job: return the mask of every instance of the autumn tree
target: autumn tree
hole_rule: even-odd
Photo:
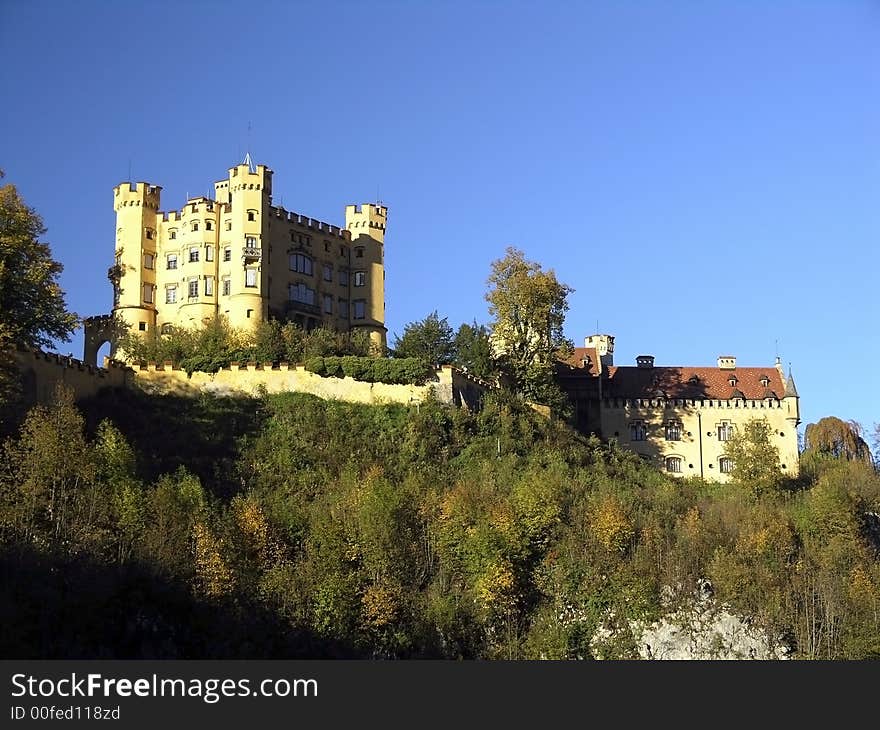
[[[745,423],[726,444],[725,456],[732,460],[731,475],[734,480],[750,490],[756,496],[779,487],[783,476],[780,467],[779,449],[770,441],[773,432],[766,419],[752,419]]]
[[[510,246],[504,257],[492,263],[486,298],[489,303],[489,312],[492,317],[492,344],[502,368],[513,384],[513,389],[526,397],[544,403],[561,406],[563,399],[554,379],[555,361],[570,354],[573,344],[564,334],[563,327],[568,306],[567,297],[574,289],[558,281],[553,270],[544,271],[540,264],[526,260],[523,252]]]
[[[417,358],[433,364],[444,364],[452,362],[454,354],[454,333],[446,317],[440,318],[436,310],[420,321],[411,322],[405,325],[403,334],[399,337],[395,337],[393,348],[395,355],[400,358]]]
[[[35,210],[26,205],[12,184],[0,186],[0,347],[15,343],[36,348],[50,346],[55,338],[67,341],[78,322],[77,316],[67,311],[63,293],[57,281],[64,267],[53,259],[49,245],[38,240],[46,231],[41,218]]]
[[[871,462],[871,454],[867,443],[862,436],[862,428],[856,421],[844,421],[835,417],[826,417],[821,419],[816,423],[807,425],[805,432],[805,450],[823,456],[838,459]]]

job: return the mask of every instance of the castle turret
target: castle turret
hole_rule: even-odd
[[[114,265],[107,272],[114,289],[114,302],[113,313],[136,332],[149,332],[156,326],[156,247],[158,235],[157,224],[161,188],[144,182],[133,183],[124,182],[114,188],[114,208],[117,218]]]
[[[219,201],[228,203],[229,215],[224,214],[223,229],[220,233],[221,248],[230,248],[230,261],[221,261],[220,278],[228,276],[229,293],[226,307],[221,307],[222,313],[228,312],[231,326],[239,328],[254,327],[268,317],[268,304],[270,295],[269,268],[270,247],[269,243],[270,209],[272,192],[272,171],[264,165],[252,165],[249,154],[243,163],[229,169],[229,179],[215,185]]]
[[[351,235],[351,329],[366,329],[375,345],[384,348],[386,343],[384,288],[384,239],[388,207],[378,204],[357,205],[347,205],[345,210],[346,226]]]

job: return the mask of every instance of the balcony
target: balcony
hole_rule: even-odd
[[[285,313],[294,312],[301,312],[321,316],[320,306],[299,301],[291,300],[285,303]]]
[[[261,261],[262,251],[260,247],[252,246],[245,246],[242,250],[242,259],[244,263],[257,262]]]

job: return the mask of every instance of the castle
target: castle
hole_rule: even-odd
[[[114,290],[112,315],[86,319],[84,362],[95,364],[99,348],[109,340],[114,354],[112,322],[120,319],[134,332],[168,332],[174,327],[194,327],[223,314],[234,328],[249,328],[269,318],[292,320],[307,330],[323,325],[340,331],[365,330],[375,344],[384,346],[386,338],[384,303],[384,238],[388,208],[380,204],[346,205],[344,229],[272,205],[272,171],[264,165],[253,165],[248,154],[244,162],[229,169],[227,178],[214,183],[214,198],[190,197],[181,211],[160,212],[160,187],[143,182],[120,184],[113,189],[116,218],[115,261],[108,274]]]
[[[727,481],[733,463],[725,454],[726,443],[748,420],[765,418],[771,429],[773,443],[779,450],[781,469],[786,476],[796,476],[798,471],[799,396],[791,373],[786,377],[778,357],[775,367],[741,367],[734,356],[719,356],[716,367],[655,366],[653,355],[640,355],[635,366],[614,366],[614,337],[605,333],[585,337],[585,347],[574,349],[573,356],[557,366],[557,379],[574,407],[574,424],[580,431],[597,433],[606,440],[614,440],[672,475],[681,476],[698,476],[717,481]]]
[[[168,332],[174,327],[195,327],[223,314],[234,328],[248,328],[270,318],[292,320],[307,330],[323,325],[340,331],[365,330],[376,345],[386,345],[383,253],[387,208],[379,204],[346,205],[344,229],[272,205],[272,171],[264,165],[252,165],[249,154],[243,163],[229,169],[228,177],[214,184],[214,198],[191,197],[181,211],[160,212],[160,187],[143,182],[123,183],[113,189],[117,219],[115,261],[109,272],[114,292],[113,314],[86,319],[84,363],[94,366],[100,345],[110,340],[115,355],[114,326],[119,319],[135,332]],[[798,474],[798,394],[791,373],[786,377],[777,358],[776,367],[738,367],[735,356],[720,356],[716,367],[655,367],[652,355],[638,356],[636,366],[614,366],[614,336],[596,333],[565,362],[557,363],[557,380],[573,404],[575,428],[617,442],[673,475],[726,480],[733,464],[725,454],[725,442],[750,419],[764,418],[770,426],[785,475]],[[225,387],[232,389],[271,384],[276,389],[324,388],[285,364],[275,365],[249,365],[248,376],[236,367],[228,375]],[[162,387],[185,387],[169,362],[168,368],[135,368],[135,382],[162,381]],[[356,395],[368,401],[377,397],[373,390]],[[354,397],[351,392],[334,388],[336,396]],[[414,392],[392,396],[413,400]],[[464,392],[458,382],[449,392]]]

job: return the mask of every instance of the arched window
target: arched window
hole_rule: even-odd
[[[169,323],[164,323],[161,328],[161,335],[168,335],[172,334],[173,330],[173,326]]]
[[[665,428],[665,439],[668,441],[681,441],[682,426],[680,421],[667,421]]]
[[[666,471],[670,473],[682,473],[682,458],[675,456],[670,456],[665,459],[665,463]]]
[[[640,421],[633,421],[630,425],[630,441],[644,441],[646,438],[646,428],[644,422]]]
[[[195,232],[199,230],[199,222],[197,221],[193,221],[191,226],[191,230]]]

